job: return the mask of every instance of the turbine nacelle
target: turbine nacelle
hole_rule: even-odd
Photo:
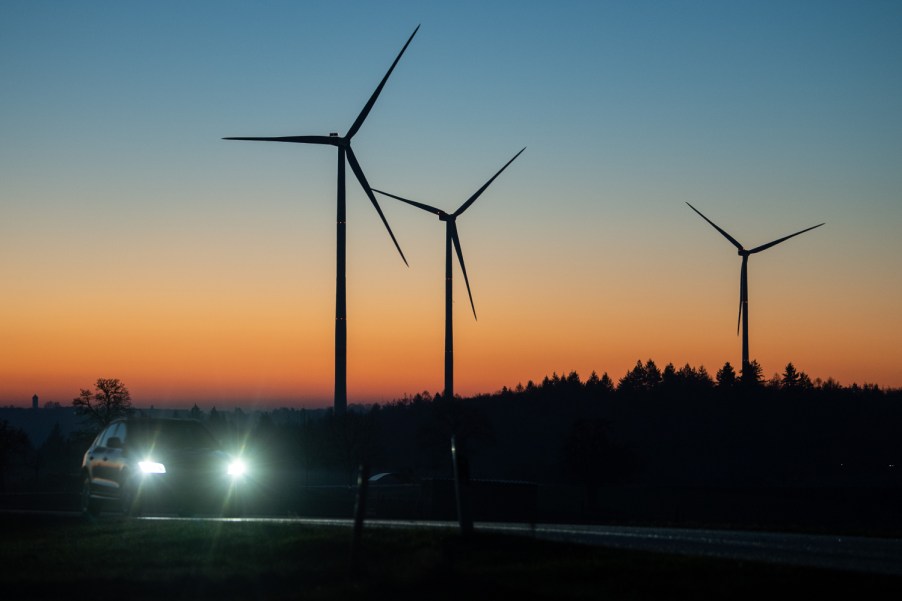
[[[458,231],[456,225],[456,218],[467,210],[499,175],[524,151],[525,147],[517,153],[455,211],[450,214],[433,206],[375,189],[371,189],[375,192],[390,197],[438,216],[439,220],[446,223],[447,248],[446,265],[450,269],[452,248],[456,252],[463,275],[474,316],[476,319],[476,313],[460,242]],[[451,280],[450,270],[445,275],[447,280]],[[446,299],[446,303],[450,306],[450,299]]]

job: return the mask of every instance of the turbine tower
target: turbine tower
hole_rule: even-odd
[[[739,318],[737,324],[737,336],[741,322],[742,334],[742,369],[744,374],[748,374],[747,369],[749,363],[748,322],[748,291],[747,268],[749,256],[767,249],[798,235],[824,225],[823,223],[810,227],[749,250],[744,249],[742,245],[725,231],[714,223],[688,202],[686,204],[719,232],[737,248],[739,254],[742,258],[740,282]]]
[[[453,373],[453,326],[452,297],[453,286],[452,267],[452,245],[456,252],[466,285],[471,307],[476,320],[476,314],[456,224],[456,219],[474,203],[477,199],[487,188],[525,149],[525,146],[453,213],[449,214],[439,209],[426,204],[407,199],[375,189],[373,191],[406,203],[437,215],[440,221],[444,221],[446,225],[445,244],[445,350],[443,399],[453,399],[454,392]]]
[[[351,141],[362,125],[376,101],[391,73],[419,29],[419,24],[403,47],[362,110],[345,135],[341,136],[337,133],[331,133],[327,136],[315,135],[276,137],[228,137],[222,139],[331,145],[338,148],[337,191],[337,254],[335,345],[335,363],[334,410],[336,414],[343,414],[347,407],[347,332],[346,309],[346,205],[345,182],[345,161],[349,163],[354,174],[367,195],[386,228],[402,259],[407,264],[406,259],[364,175],[351,147]]]

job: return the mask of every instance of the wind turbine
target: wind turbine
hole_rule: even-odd
[[[337,196],[337,268],[336,291],[335,354],[335,387],[334,409],[336,414],[345,413],[347,406],[347,331],[346,308],[346,218],[345,169],[346,159],[360,184],[367,195],[386,228],[402,259],[407,264],[406,259],[364,175],[351,147],[351,141],[362,125],[376,101],[391,73],[419,29],[419,24],[405,44],[362,110],[345,135],[341,136],[337,133],[331,133],[327,136],[313,135],[278,137],[228,137],[223,139],[331,145],[338,148]]]
[[[740,284],[739,318],[737,324],[737,336],[739,333],[740,321],[742,329],[742,367],[743,373],[747,373],[747,367],[749,363],[748,322],[748,291],[747,268],[749,256],[772,247],[791,238],[824,225],[823,223],[810,227],[749,250],[747,250],[736,240],[725,231],[714,223],[688,202],[686,204],[719,232],[736,247],[742,259]]]
[[[440,221],[444,221],[446,225],[445,246],[445,345],[444,384],[443,399],[453,399],[454,392],[453,377],[453,323],[452,300],[453,281],[452,274],[452,245],[456,252],[461,269],[463,273],[472,310],[476,320],[475,306],[470,287],[456,224],[456,219],[474,203],[477,199],[488,187],[525,149],[525,146],[454,212],[450,214],[432,206],[404,198],[375,189],[373,191],[406,203],[437,215]]]

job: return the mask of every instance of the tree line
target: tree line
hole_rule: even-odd
[[[615,382],[607,373],[592,373],[584,380],[576,371],[471,397],[448,399],[425,391],[384,404],[352,405],[346,415],[336,415],[329,409],[276,409],[260,412],[204,410],[197,406],[174,413],[202,421],[230,449],[251,454],[258,463],[298,473],[306,483],[351,482],[359,463],[368,463],[375,471],[392,471],[416,477],[446,477],[450,475],[449,441],[452,434],[468,445],[475,477],[580,483],[591,488],[606,484],[674,481],[783,483],[837,481],[849,475],[881,478],[888,467],[902,462],[898,424],[902,423],[902,392],[869,384],[844,386],[832,379],[813,379],[789,362],[781,373],[765,380],[756,362],[742,375],[727,363],[712,376],[704,367],[666,365],[662,370],[652,359],[638,362]],[[61,482],[78,469],[82,453],[96,433],[114,418],[136,413],[127,387],[118,379],[98,379],[93,389],[83,389],[71,404],[82,420],[82,429],[64,437],[57,426],[40,448],[33,448],[25,435],[4,422],[0,423],[0,470],[25,464],[35,480],[55,478]]]

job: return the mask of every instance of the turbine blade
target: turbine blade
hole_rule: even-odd
[[[822,223],[805,229],[763,245],[757,247],[749,251],[750,254],[759,252],[769,248],[789,239],[796,236],[821,226],[826,223]]]
[[[744,305],[747,300],[747,267],[748,257],[743,255],[742,266],[741,265],[740,287],[739,310],[739,316],[737,324],[737,334],[739,336]]]
[[[453,215],[455,217],[463,213],[487,188],[518,156],[527,148],[525,147],[512,158],[493,176],[456,211]]]
[[[346,156],[351,168],[363,189],[369,198],[386,228],[402,259],[405,263],[405,265],[409,265],[373,193],[351,148],[349,146],[346,150]]]
[[[455,221],[449,219],[447,227],[451,228],[451,236],[458,258],[462,270],[474,317],[478,322],[478,319],[476,315],[475,306],[472,295],[461,247]]]
[[[419,24],[407,41],[370,98],[345,136],[349,139],[353,137],[359,129],[371,110],[393,70],[411,41],[419,29]]]
[[[406,203],[437,215],[441,215],[442,211],[434,207],[398,196],[376,189],[371,189],[375,192],[395,199]]]
[[[226,140],[259,141],[284,142],[302,143],[323,144],[335,144],[337,138],[326,136],[287,136],[285,137],[226,137],[221,139]]]
[[[743,250],[742,245],[726,232],[710,220],[687,201],[687,205],[704,219],[725,237],[739,250]]]

